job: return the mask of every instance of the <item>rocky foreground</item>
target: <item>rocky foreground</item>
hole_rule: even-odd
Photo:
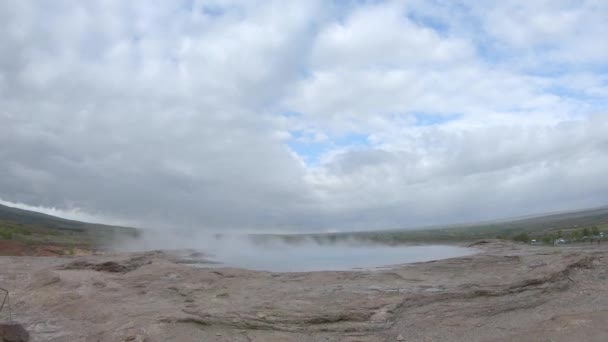
[[[10,289],[13,318],[28,329],[31,341],[253,341],[261,342],[324,341],[608,341],[608,284],[608,245],[583,245],[575,247],[533,247],[496,241],[476,245],[480,252],[474,256],[406,265],[391,269],[367,271],[291,273],[272,273],[220,268],[199,268],[182,263],[176,254],[165,252],[78,257],[0,257],[0,287]]]

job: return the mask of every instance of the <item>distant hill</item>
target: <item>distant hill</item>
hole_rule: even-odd
[[[608,206],[596,208],[516,218],[465,224],[437,226],[414,229],[401,229],[361,232],[318,234],[300,234],[290,235],[260,234],[252,235],[253,239],[260,242],[276,238],[295,243],[311,239],[321,243],[332,243],[345,240],[356,240],[398,244],[399,243],[466,241],[487,238],[502,238],[509,239],[518,234],[524,232],[535,238],[561,231],[565,233],[595,226],[608,232]],[[0,239],[11,239],[29,243],[51,243],[63,245],[102,245],[118,240],[137,237],[140,233],[138,229],[133,228],[83,222],[65,219],[37,212],[0,205]]]
[[[139,236],[139,231],[134,228],[83,222],[65,219],[33,211],[0,205],[0,240],[9,240],[27,245],[46,244],[66,246],[96,246],[107,245],[118,239],[132,238]],[[0,249],[0,254],[4,253]]]
[[[24,225],[33,225],[53,229],[74,231],[75,232],[84,232],[93,230],[98,231],[107,231],[116,232],[135,233],[137,229],[129,227],[125,227],[91,223],[65,219],[43,213],[6,206],[4,205],[0,205],[0,221],[17,223]]]
[[[315,234],[301,234],[291,235],[273,234],[252,236],[252,240],[262,243],[278,238],[288,243],[300,243],[312,240],[318,243],[325,244],[347,241],[372,242],[394,244],[411,243],[456,242],[492,238],[511,239],[524,232],[532,238],[541,238],[554,235],[560,231],[566,236],[576,231],[597,226],[600,230],[608,231],[608,206],[596,208],[556,213],[540,214],[540,215],[473,223],[423,227],[419,228],[337,233]]]
[[[428,229],[435,230],[466,231],[471,233],[480,231],[483,232],[494,229],[507,230],[513,230],[518,232],[527,231],[557,230],[562,229],[573,229],[578,227],[608,225],[608,205],[602,207],[540,214],[511,218],[493,220],[460,224],[430,226],[414,230]],[[391,231],[402,231],[398,229]]]

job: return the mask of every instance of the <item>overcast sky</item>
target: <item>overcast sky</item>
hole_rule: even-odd
[[[72,218],[159,228],[183,228],[216,231],[284,231],[301,232],[397,228],[481,220],[603,205],[608,204],[608,1],[468,1],[144,1],[19,1],[0,1],[0,203],[36,209]]]

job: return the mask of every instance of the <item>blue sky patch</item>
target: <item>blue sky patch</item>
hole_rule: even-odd
[[[303,132],[295,131],[291,133],[293,138],[287,142],[288,147],[302,158],[307,165],[317,165],[322,155],[333,149],[346,148],[357,148],[369,146],[368,136],[363,134],[348,134],[329,138],[323,141],[315,141],[311,138],[308,138]]]
[[[302,113],[296,111],[286,110],[279,113],[284,117],[292,118],[295,117],[301,117],[302,115]]]
[[[608,100],[605,96],[597,95],[592,95],[588,93],[581,89],[557,85],[545,88],[545,91],[561,98],[568,98],[580,101],[583,101],[589,104],[591,104],[599,108],[606,108],[608,105]]]
[[[202,12],[206,15],[212,17],[218,17],[223,15],[224,13],[224,9],[219,6],[207,5],[202,7]]]
[[[416,126],[429,126],[443,124],[448,122],[453,121],[461,117],[461,114],[437,114],[421,113],[412,114],[415,120]]]
[[[410,12],[405,15],[410,21],[422,27],[429,28],[437,32],[440,36],[444,36],[448,34],[449,30],[449,25],[434,18],[427,16],[422,15],[415,12]]]

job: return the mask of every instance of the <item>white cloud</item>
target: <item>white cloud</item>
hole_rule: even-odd
[[[401,6],[386,6],[368,5],[357,9],[343,22],[337,22],[329,24],[319,33],[312,51],[312,64],[315,69],[361,67],[366,68],[375,67],[380,69],[395,67],[415,68],[430,64],[437,68],[444,64],[453,64],[474,58],[474,50],[470,43],[465,39],[454,37],[443,38],[431,28],[417,25],[409,20],[405,14],[405,8]]]
[[[377,229],[502,217],[540,211],[600,205],[608,202],[603,174],[608,166],[608,143],[603,133],[608,127],[606,62],[602,33],[606,31],[608,9],[600,1],[550,6],[553,2],[460,3],[398,2],[332,4],[306,1],[280,2],[199,1],[135,3],[119,1],[21,3],[0,5],[0,19],[5,29],[0,32],[0,196],[7,202],[66,211],[78,208],[78,214],[152,227],[197,228],[206,230],[289,231]],[[295,141],[319,160],[313,165],[288,146]],[[352,135],[366,143],[349,144]]]
[[[608,19],[608,4],[604,1],[589,0],[585,1],[527,1],[513,0],[502,2],[490,8],[485,8],[479,12],[484,26],[490,36],[498,40],[496,44],[506,44],[508,48],[515,48],[515,56],[523,55],[530,59],[533,64],[548,63],[603,63],[608,55],[608,47],[601,43],[605,26]],[[544,55],[544,60],[532,56]]]

